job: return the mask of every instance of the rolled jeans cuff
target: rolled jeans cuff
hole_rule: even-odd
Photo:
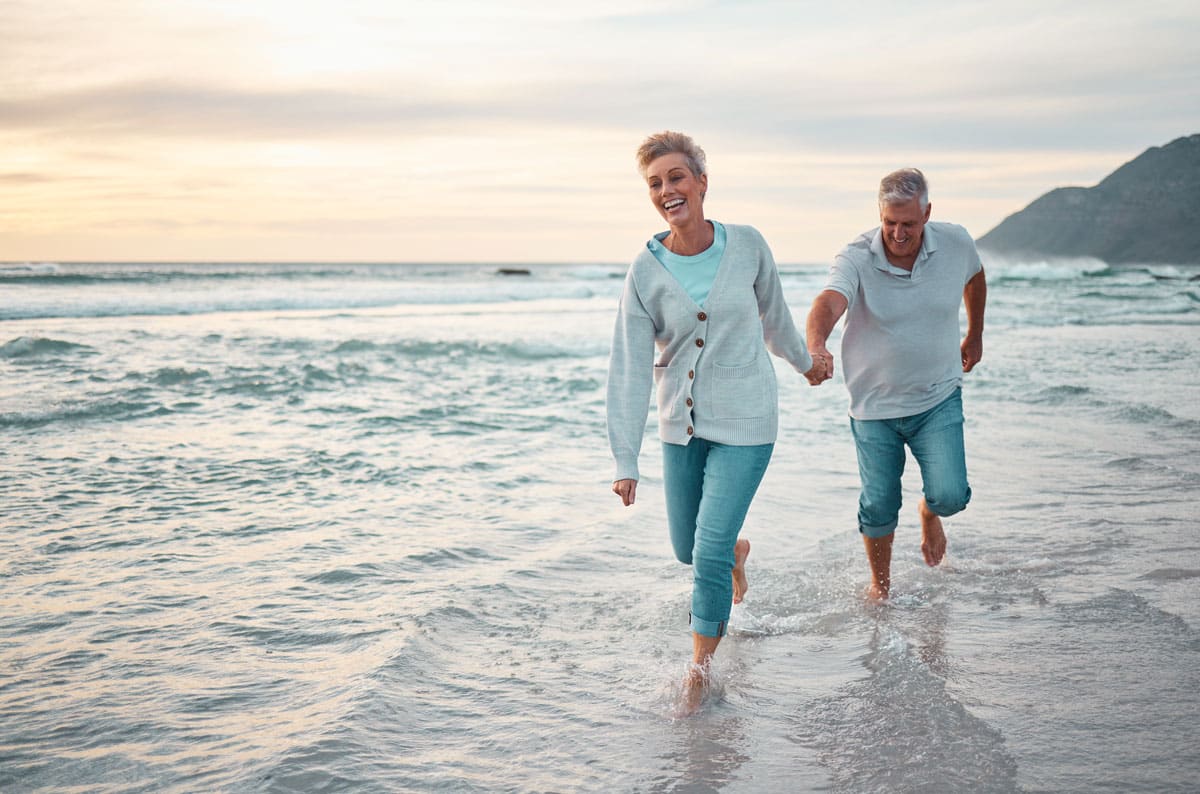
[[[693,613],[689,613],[690,617],[690,626],[692,631],[697,634],[708,637],[723,637],[726,633],[728,620],[716,621],[711,621],[696,617]]]
[[[892,534],[896,529],[898,525],[898,518],[886,524],[877,526],[871,526],[860,523],[859,526],[860,533],[867,537],[874,539],[882,538]]]

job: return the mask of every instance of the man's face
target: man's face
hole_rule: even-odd
[[[907,202],[880,205],[880,214],[883,241],[890,258],[902,260],[914,259],[920,249],[924,226],[930,217],[931,203],[922,210],[919,198],[914,198]]]

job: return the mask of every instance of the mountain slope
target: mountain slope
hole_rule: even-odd
[[[1093,256],[1111,264],[1146,263],[1200,264],[1200,134],[1183,137],[1161,147],[1153,147],[1118,169],[1092,188],[1069,187],[1054,189],[1009,217],[978,240],[979,248],[1008,255]]]

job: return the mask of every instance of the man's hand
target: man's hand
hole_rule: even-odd
[[[810,384],[816,386],[833,376],[834,366],[833,355],[822,345],[809,350],[813,360],[813,366],[803,374]]]
[[[612,488],[613,492],[620,496],[624,506],[629,506],[634,503],[636,494],[637,480],[631,479],[622,479],[614,482]]]
[[[983,346],[981,336],[968,336],[964,338],[960,348],[963,372],[970,372],[973,368],[982,359]]]

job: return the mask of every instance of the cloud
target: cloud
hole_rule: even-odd
[[[319,138],[329,135],[355,135],[364,130],[391,131],[398,125],[443,123],[469,115],[479,116],[481,103],[457,103],[443,99],[436,101],[403,94],[376,94],[353,90],[263,90],[162,82],[139,82],[43,94],[26,98],[0,100],[0,122],[10,129],[34,129],[87,134],[203,137],[218,134],[258,137]]]
[[[515,84],[501,82],[464,88],[426,83],[375,88],[245,89],[199,84],[160,82],[129,83],[0,100],[0,123],[7,129],[78,138],[178,137],[313,140],[484,132],[500,124],[557,130],[578,128],[652,131],[667,126],[792,145],[814,146],[832,152],[864,147],[951,145],[966,149],[1073,148],[1121,143],[1131,126],[1156,128],[1155,139],[1188,133],[1187,116],[1200,120],[1200,101],[1186,80],[1173,81],[1156,95],[1115,83],[1105,92],[1071,85],[1002,90],[953,89],[908,91],[901,102],[883,105],[874,101],[875,93],[836,83],[806,84],[781,73],[748,88],[735,79],[697,84],[676,81],[570,80]]]
[[[840,153],[854,147],[940,145],[967,149],[1128,145],[1190,132],[1200,118],[1200,58],[1191,40],[1200,25],[1200,12],[1181,2],[1145,3],[1134,12],[1117,3],[1017,2],[955,6],[914,0],[900,12],[891,4],[875,1],[835,7],[783,2],[623,2],[589,5],[520,1],[450,0],[444,3],[182,2],[165,9],[116,0],[107,4],[13,2],[0,12],[7,29],[0,121],[7,129],[114,140],[155,136],[317,140],[485,132],[496,125],[545,126],[553,130],[648,130],[674,126],[776,145],[803,145]]]
[[[19,185],[24,185],[46,183],[57,181],[55,177],[40,173],[26,172],[0,172],[0,184]]]

